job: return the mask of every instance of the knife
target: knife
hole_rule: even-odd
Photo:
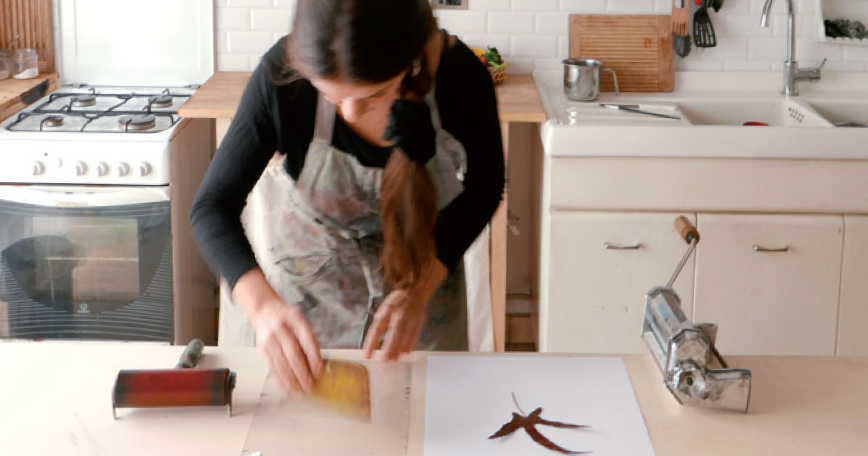
[[[663,114],[656,113],[638,109],[638,105],[624,105],[604,103],[600,103],[601,108],[602,107],[626,111],[631,112],[659,117],[676,120],[680,120],[680,117]]]

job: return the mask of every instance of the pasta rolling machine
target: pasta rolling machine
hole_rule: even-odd
[[[678,275],[699,241],[699,232],[683,215],[676,220],[675,225],[681,236],[690,245],[666,286],[653,288],[646,294],[641,334],[662,373],[665,385],[682,405],[747,412],[750,398],[752,376],[750,370],[729,368],[725,361],[714,345],[718,326],[709,323],[695,324],[689,321],[680,306],[680,300],[672,286]]]

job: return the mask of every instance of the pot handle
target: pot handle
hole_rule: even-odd
[[[607,71],[611,73],[614,79],[615,89],[616,93],[620,93],[618,81],[616,73],[612,68],[606,67],[601,67],[602,71]]]

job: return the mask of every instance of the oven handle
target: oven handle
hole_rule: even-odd
[[[98,187],[76,186],[38,186],[0,185],[0,201],[4,201],[48,207],[114,207],[170,201],[170,190],[168,186],[158,187]]]

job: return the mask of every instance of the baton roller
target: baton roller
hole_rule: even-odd
[[[664,383],[679,402],[684,405],[747,412],[750,398],[751,384],[751,370],[729,368],[714,344],[718,327],[712,323],[693,324],[686,317],[680,306],[680,299],[671,287],[678,275],[699,241],[699,233],[686,217],[680,216],[674,224],[680,235],[690,246],[665,287],[654,287],[646,294],[641,335],[656,361],[663,375]],[[710,368],[717,364],[721,368]]]
[[[230,417],[232,413],[231,401],[236,379],[235,373],[226,368],[216,369],[193,369],[201,358],[204,344],[200,339],[193,339],[184,350],[175,368],[162,370],[123,370],[119,371],[112,393],[113,417],[117,419],[116,409],[121,408],[140,408],[194,406],[227,406]]]

